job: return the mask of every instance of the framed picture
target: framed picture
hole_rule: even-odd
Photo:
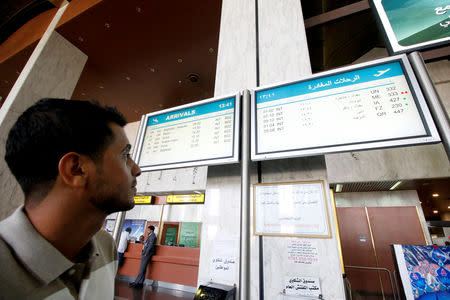
[[[317,181],[306,181],[279,183],[271,183],[257,184],[253,185],[254,215],[254,235],[260,235],[285,236],[331,238],[328,212],[326,201],[327,197],[325,192],[324,181],[319,180]]]

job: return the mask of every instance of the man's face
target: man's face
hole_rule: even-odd
[[[134,207],[134,197],[136,193],[136,177],[141,174],[141,170],[130,157],[130,149],[131,147],[122,127],[114,123],[110,123],[109,126],[113,133],[113,137],[112,141],[106,149],[101,160],[96,163],[97,171],[89,187],[92,192],[91,203],[98,208],[108,214],[118,211],[123,211],[128,210]]]

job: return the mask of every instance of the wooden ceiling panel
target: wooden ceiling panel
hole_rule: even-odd
[[[56,30],[88,56],[88,61],[74,92],[72,99],[96,99],[103,103],[116,106],[123,112],[129,121],[137,121],[142,114],[211,97],[213,97],[221,8],[221,1],[202,0],[194,3],[183,1],[135,1],[105,0],[61,26]],[[193,73],[198,75],[197,82],[192,82],[187,76]]]

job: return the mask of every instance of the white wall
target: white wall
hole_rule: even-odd
[[[0,158],[0,180],[2,203],[0,211],[0,220],[8,216],[19,206],[23,203],[24,197],[20,187],[10,172],[4,159],[6,139],[9,131],[19,116],[29,107],[40,99],[46,97],[53,97],[70,99],[71,96],[87,60],[87,56],[69,42],[54,30],[56,25],[68,5],[60,8],[36,47],[14,85],[0,110]],[[38,160],[38,151],[36,154]]]

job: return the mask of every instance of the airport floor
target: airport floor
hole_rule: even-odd
[[[188,292],[147,285],[140,289],[132,288],[128,287],[128,282],[120,279],[116,279],[115,290],[115,300],[124,300],[128,299],[133,300],[187,300],[187,299],[191,300],[194,298],[194,294]]]

